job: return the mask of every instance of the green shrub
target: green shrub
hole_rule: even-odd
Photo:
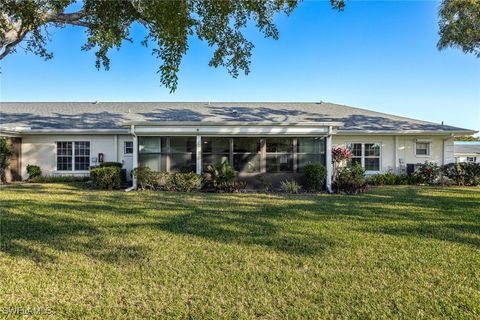
[[[464,185],[465,183],[465,171],[463,163],[451,163],[441,167],[441,170],[444,176],[449,179],[453,181],[456,185]]]
[[[440,168],[436,163],[427,161],[417,169],[414,173],[415,178],[419,180],[417,181],[420,183],[432,185],[438,182],[440,175]]]
[[[385,185],[394,185],[407,184],[407,182],[406,175],[397,175],[393,173],[389,172],[381,174],[375,174],[369,177],[368,180],[369,184],[372,185],[378,186]]]
[[[139,168],[134,168],[132,175],[137,181],[138,188],[143,190],[148,189],[155,189],[155,179],[153,171],[148,167],[137,167]]]
[[[365,176],[365,172],[360,164],[356,163],[357,164],[347,166],[340,168],[337,174],[336,179],[333,185],[335,191],[338,193],[354,194],[364,192],[367,190],[367,186]]]
[[[292,180],[285,180],[281,182],[280,186],[282,191],[288,193],[292,194],[296,194],[300,192],[301,187],[296,181]]]
[[[94,186],[98,188],[111,190],[115,188],[119,188],[121,185],[121,170],[117,167],[113,166],[111,167],[100,167],[94,168],[90,170],[90,176]]]
[[[411,180],[408,175],[404,174],[400,174],[396,176],[396,185],[402,185],[415,184],[412,178]]]
[[[119,162],[104,162],[99,165],[101,167],[117,167],[121,169],[123,166],[123,164]]]
[[[207,175],[205,175],[206,179],[206,185],[212,188],[217,192],[233,192],[237,191],[242,188],[242,184],[237,182],[237,174],[233,167],[229,164],[227,159],[223,159],[216,164],[207,166]]]
[[[42,173],[40,167],[36,165],[32,165],[28,164],[26,168],[27,172],[29,176],[29,179],[32,179],[41,176]]]
[[[29,180],[29,182],[34,183],[61,183],[80,182],[85,182],[89,180],[90,179],[89,177],[73,176],[39,176]]]
[[[202,177],[195,173],[192,172],[188,173],[175,173],[171,174],[170,181],[172,191],[188,192],[197,191],[202,188]]]
[[[152,171],[149,167],[140,167],[133,170],[133,174],[137,179],[138,187],[143,190],[148,189],[153,190],[170,191],[191,192],[200,190],[202,187],[202,177],[192,172],[188,173],[172,173]]]
[[[445,165],[441,168],[442,172],[448,179],[452,180],[455,184],[460,185],[476,186],[480,184],[480,163],[473,163],[463,162],[461,163],[452,163]]]
[[[320,191],[324,188],[325,179],[327,174],[325,166],[319,163],[313,163],[305,165],[304,172],[305,182],[306,186],[309,191]]]
[[[10,142],[6,139],[4,138],[0,138],[0,183],[6,183],[6,177],[5,172],[9,165],[11,156],[13,155],[13,149]]]
[[[464,163],[463,166],[464,166],[465,174],[465,184],[468,185],[472,186],[476,186],[480,185],[480,163]]]

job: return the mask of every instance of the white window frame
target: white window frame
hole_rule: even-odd
[[[124,155],[132,156],[133,154],[133,147],[134,149],[133,145],[133,141],[124,141],[124,149],[123,151]],[[132,145],[131,147],[132,151],[132,152],[127,152],[127,143],[131,143]]]
[[[422,141],[423,142],[417,141],[415,143],[415,147],[414,152],[416,157],[430,157],[431,155],[431,146],[432,142]],[[427,154],[418,154],[417,151],[417,145],[420,144],[426,144],[427,146]]]
[[[346,145],[347,149],[349,145],[354,144],[361,144],[361,150],[362,154],[360,158],[361,160],[361,165],[365,170],[365,157],[366,159],[365,152],[365,144],[378,144],[380,148],[379,165],[379,170],[366,170],[365,173],[367,174],[371,174],[378,173],[382,171],[382,143],[380,142],[365,142],[354,141],[350,142],[347,142]],[[376,157],[366,157],[369,158],[378,158]]]
[[[466,162],[476,163],[476,156],[467,156],[466,158]]]
[[[90,171],[88,170],[75,170],[75,143],[80,142],[89,142],[90,150],[90,154],[88,158],[89,160],[88,165],[91,166],[91,156],[92,144],[91,140],[86,139],[82,139],[80,140],[59,140],[55,141],[55,155],[54,153],[55,161],[55,172],[64,173],[87,173]],[[72,144],[72,170],[58,170],[58,153],[57,155],[58,147],[58,143],[61,142],[71,142]]]

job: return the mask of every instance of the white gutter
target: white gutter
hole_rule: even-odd
[[[469,130],[461,130],[451,131],[445,130],[439,131],[431,130],[433,131],[425,130],[347,130],[337,129],[337,135],[453,135],[468,135],[477,133],[477,131]]]
[[[16,131],[14,132],[21,135],[24,134],[128,134],[128,129],[25,129]]]
[[[169,127],[176,127],[180,126],[185,127],[203,127],[208,126],[221,127],[244,126],[273,126],[296,127],[318,127],[320,126],[325,127],[329,126],[336,127],[340,127],[344,125],[344,123],[335,121],[333,122],[274,122],[268,121],[258,122],[224,121],[220,122],[220,121],[215,122],[213,121],[136,121],[132,122],[124,122],[122,126],[128,126],[135,125],[138,127],[136,128],[145,126],[148,127],[152,126]]]

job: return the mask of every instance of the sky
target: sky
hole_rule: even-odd
[[[250,75],[232,78],[224,68],[214,68],[207,66],[214,49],[192,36],[189,50],[182,63],[177,91],[173,93],[161,86],[157,72],[160,62],[151,53],[151,49],[140,46],[145,31],[136,26],[133,31],[133,44],[126,42],[119,51],[111,50],[111,67],[109,71],[96,70],[94,53],[79,50],[86,40],[84,30],[78,26],[52,30],[52,40],[48,47],[54,54],[54,59],[46,61],[21,49],[1,61],[0,101],[233,101],[332,102],[399,115],[472,129],[480,130],[480,59],[456,49],[437,51],[438,31],[438,2],[430,1],[348,1],[346,9],[342,13],[331,9],[328,2],[305,1],[289,17],[281,13],[274,18],[280,33],[279,40],[267,39],[253,27],[246,28],[245,34],[254,44]]]

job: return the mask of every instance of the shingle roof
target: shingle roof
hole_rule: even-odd
[[[127,122],[138,121],[147,121],[158,122],[162,121],[215,122],[287,122],[291,123],[336,121],[344,123],[344,127],[339,129],[346,131],[366,130],[371,131],[390,131],[413,130],[436,131],[465,131],[465,129],[381,113],[368,110],[330,103],[282,103],[260,102],[252,103],[218,102],[213,103],[197,102],[102,102],[98,103],[84,102],[1,102],[0,107],[0,124],[2,128],[27,127],[34,129],[119,129]]]
[[[455,142],[454,145],[454,153],[457,154],[465,154],[472,155],[476,154],[480,155],[480,142]]]

